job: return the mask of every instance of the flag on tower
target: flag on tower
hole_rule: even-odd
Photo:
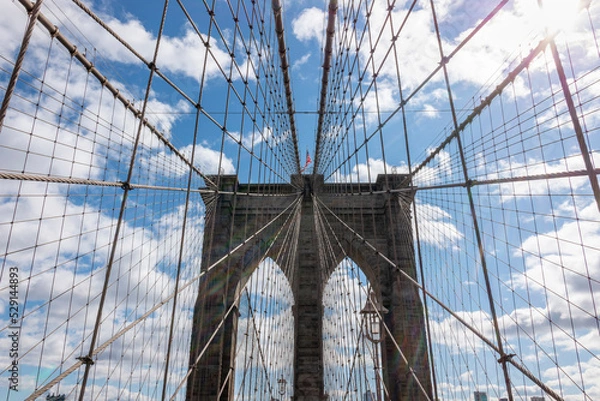
[[[301,171],[302,174],[308,166],[312,161],[309,154],[308,149],[306,152],[306,159],[305,164]]]

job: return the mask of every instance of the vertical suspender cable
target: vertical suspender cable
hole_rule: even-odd
[[[165,366],[163,379],[162,400],[166,400],[166,395],[172,344],[173,343],[174,329],[178,298],[179,286],[183,261],[183,256],[185,244],[187,221],[190,204],[190,196],[192,188],[193,174],[193,168],[189,167],[187,189],[182,224],[180,246],[178,258],[177,272],[175,282],[174,294],[167,349],[165,360]],[[190,161],[192,167],[195,161],[195,157],[199,127],[199,123],[201,112],[200,107],[196,107],[196,112],[191,154]],[[205,47],[204,59],[197,105],[201,105],[206,72],[206,68],[208,59],[208,48]],[[209,26],[212,27],[212,19]],[[210,36],[210,27],[209,29],[209,38]]]
[[[285,41],[283,20],[282,13],[282,6],[280,0],[272,0],[272,5],[275,21],[275,31],[277,36],[281,67],[283,73],[283,77],[285,89],[285,93],[288,110],[289,120],[294,150],[294,162],[297,174],[301,173],[300,159],[297,134],[294,113],[295,113],[292,95],[290,74],[289,73],[289,65],[287,55],[287,49]]]
[[[337,0],[330,0],[328,10],[328,20],[326,34],[326,43],[324,53],[323,71],[321,83],[320,100],[318,114],[318,120],[316,140],[314,155],[314,161],[313,174],[317,174],[319,169],[320,155],[322,144],[322,136],[323,122],[325,114],[326,102],[329,77],[329,72],[331,64],[333,38],[335,33],[335,22],[338,5]]]
[[[416,252],[416,259],[423,288],[423,308],[425,317],[426,331],[426,338],[428,346],[428,350],[433,388],[433,395],[434,399],[439,399],[438,392],[436,369],[434,361],[432,331],[431,328],[427,294],[425,290],[427,286],[425,278],[422,253],[417,204],[416,198],[411,204],[413,214],[414,232],[414,237]],[[407,119],[405,107],[402,106],[401,111],[402,123],[404,138],[404,142],[407,159],[408,176],[413,178],[411,154],[409,143]],[[400,98],[400,104],[405,106],[404,93],[398,60],[397,45],[395,38],[392,44],[393,48],[396,71],[396,75],[398,82],[398,90]],[[396,38],[392,19],[390,23],[391,34]],[[415,6],[416,1],[413,1],[411,8]]]
[[[29,20],[28,25],[24,34],[20,49],[12,71],[11,75],[0,110],[0,129],[2,128],[9,104],[17,82],[18,78],[35,26],[39,14],[44,0],[38,0],[33,6],[33,7],[29,12]]]
[[[592,159],[586,141],[582,126],[579,120],[571,92],[568,84],[566,75],[556,46],[555,39],[551,38],[549,44],[558,75],[565,100],[571,119],[577,140],[587,173],[598,210],[600,211],[600,187]]]
[[[508,363],[511,357],[505,353],[500,332],[488,270],[486,260],[484,246],[479,225],[479,220],[477,216],[473,195],[466,163],[460,134],[456,135],[457,146],[460,157],[464,180],[467,193],[470,211],[473,223],[473,227],[478,247],[480,260],[484,278],[490,311],[492,316],[493,328],[495,333],[498,351],[501,357],[497,360],[502,366],[507,394],[509,401],[513,401],[513,397],[511,383],[508,368]],[[439,28],[435,11],[433,0],[430,0],[431,9],[437,37],[443,73],[454,125],[454,128],[457,132],[459,126],[452,95],[447,67],[447,59],[444,55]]]
[[[123,188],[124,192],[119,213],[119,217],[116,226],[107,267],[102,291],[90,344],[88,355],[77,358],[84,362],[85,368],[79,395],[79,401],[83,401],[91,366],[93,363],[92,357],[97,339],[99,334],[102,317],[103,308],[108,289],[108,286],[114,261],[121,228],[123,224],[124,217],[128,196],[131,189],[130,184],[134,169],[135,161],[144,124],[143,124],[150,94],[153,79],[161,40],[164,27],[169,0],[165,0],[159,30],[157,36],[153,59],[150,65],[150,71],[143,104],[140,116],[134,145],[132,151],[127,178],[123,183]]]

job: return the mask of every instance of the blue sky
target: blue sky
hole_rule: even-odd
[[[589,399],[600,396],[594,373],[600,370],[596,306],[600,289],[596,278],[600,272],[598,212],[586,177],[489,185],[474,188],[486,254],[489,259],[507,343],[524,355],[522,361],[554,388],[564,388],[568,399],[581,399],[577,385],[586,382]],[[135,119],[39,28],[35,33],[16,98],[0,137],[0,169],[5,172],[117,181],[125,176],[136,127]],[[32,315],[23,343],[38,351],[44,318],[66,334],[50,338],[46,347],[60,349],[63,341],[77,348],[86,331],[83,312],[71,315],[75,329],[65,329],[64,300],[47,285],[59,276],[71,298],[68,304],[84,304],[100,290],[101,276],[88,274],[104,267],[118,211],[119,189],[90,189],[87,197],[76,188],[4,181],[1,202],[3,266],[18,265],[29,277],[30,309],[53,302]],[[341,127],[357,128],[358,138],[374,136],[365,147],[362,139],[348,140],[326,174],[333,180],[363,181],[384,171],[408,171],[401,113],[387,120],[401,101],[395,68],[401,69],[403,96],[413,95],[404,110],[413,165],[420,163],[454,128],[443,75],[440,70],[418,92],[412,92],[440,63],[429,2],[417,2],[399,41],[400,54],[393,60],[387,52],[391,37],[385,35],[371,58],[368,45],[361,46],[354,60],[375,65],[355,71],[366,72],[366,82],[346,81],[353,90],[368,88],[377,70],[377,91],[366,92],[363,100],[344,98],[338,106],[366,112],[354,120],[333,121],[327,134],[346,132]],[[545,29],[560,29],[557,39],[573,90],[577,90],[578,107],[596,167],[600,145],[596,108],[598,55],[591,26],[598,26],[598,5],[580,12],[570,1],[547,1],[550,11],[542,18],[535,0],[510,1],[447,65],[459,123],[538,42]],[[158,69],[195,101],[203,81],[202,105],[209,117],[200,117],[196,165],[204,173],[238,173],[241,181],[286,181],[287,173],[267,151],[265,162],[273,165],[273,175],[237,145],[264,147],[266,137],[274,147],[285,146],[290,137],[268,125],[279,118],[251,123],[236,98],[226,103],[227,85],[222,75],[231,65],[226,49],[237,38],[227,2],[215,1],[219,32],[212,26],[211,57],[204,71],[204,46],[176,3],[171,1],[157,63]],[[547,52],[538,57],[462,135],[470,178],[484,180],[580,170],[584,167],[561,95],[551,55]],[[491,337],[489,310],[484,295],[478,252],[464,188],[420,191],[415,198],[428,283],[454,309]],[[134,305],[118,306],[133,280],[152,304],[173,289],[173,252],[158,249],[177,249],[184,196],[139,191],[131,197],[120,250],[119,282],[115,282],[112,314],[120,325],[136,316]],[[307,150],[314,155],[326,3],[306,0],[284,2],[285,35],[289,51],[301,163]],[[47,1],[42,11],[126,97],[141,106],[149,69],[68,0]],[[85,3],[148,60],[152,57],[163,4],[157,1],[104,1]],[[463,341],[464,365],[445,374],[463,379],[444,382],[445,399],[464,399],[475,383],[501,395],[500,378],[478,378],[477,364],[493,364],[493,353],[476,360],[481,346],[441,310],[433,309],[440,356],[454,353],[448,332]],[[193,106],[159,78],[155,78],[146,116],[186,158],[191,155],[195,118]],[[185,164],[146,130],[133,181],[144,184],[186,187]],[[444,52],[450,54],[497,2],[435,1]],[[26,21],[24,9],[16,2],[0,0],[0,83],[6,85]],[[417,173],[413,184],[423,186],[464,181],[455,141],[451,142]],[[183,2],[203,36],[211,26],[203,2]],[[204,207],[196,197],[191,213],[195,218],[187,240],[197,242],[203,231]],[[248,59],[238,48],[232,86],[242,95]],[[383,2],[375,2],[370,21],[373,32],[389,26]],[[180,351],[190,336],[185,327],[194,298],[193,290],[182,304]],[[65,352],[30,359],[50,373],[61,359],[72,360]],[[193,278],[196,247],[187,245],[185,279]],[[410,2],[396,2],[393,23],[399,27]],[[47,377],[32,369],[23,376],[28,388]],[[166,327],[166,313],[149,322],[148,327]],[[518,384],[521,394],[536,394],[529,381]],[[357,10],[359,29],[364,23],[365,9]],[[560,360],[564,370],[553,368],[552,360]],[[143,262],[126,268],[127,261],[138,259]],[[97,391],[115,395],[115,387]],[[45,70],[43,85],[37,80]],[[358,146],[356,158],[348,156]],[[36,97],[41,86],[45,95]],[[228,103],[230,114],[222,113]]]

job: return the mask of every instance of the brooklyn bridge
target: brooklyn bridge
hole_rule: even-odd
[[[115,0],[0,0],[0,400],[47,400],[484,401],[600,401],[600,5],[590,0],[268,0],[164,0],[119,2]]]

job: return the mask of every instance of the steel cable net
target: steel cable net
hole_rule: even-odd
[[[208,266],[202,266],[203,241],[217,232],[204,224],[216,211],[219,196],[230,192],[231,177],[257,185],[238,196],[283,195],[291,211],[274,238],[286,245],[275,251],[266,243],[260,266],[238,291],[239,321],[230,396],[236,399],[284,399],[294,396],[292,272],[299,232],[299,189],[277,193],[293,174],[321,174],[341,195],[370,196],[379,174],[403,176],[407,185],[389,191],[412,223],[412,234],[399,241],[414,250],[416,279],[409,284],[418,290],[424,310],[431,391],[422,399],[457,400],[474,399],[565,400],[599,400],[600,215],[598,83],[600,6],[592,1],[529,0],[466,2],[406,1],[338,1],[283,5],[284,34],[277,31],[277,1],[147,2],[143,10],[74,0],[0,2],[0,194],[0,300],[5,318],[0,328],[0,397],[10,400],[35,399],[55,394],[71,399],[186,399],[186,381],[196,361],[190,359],[190,341],[198,286]],[[365,341],[360,315],[370,290],[366,277],[350,258],[336,259],[341,236],[359,237],[368,224],[360,214],[340,233],[331,228],[338,217],[315,196],[315,247],[328,272],[321,272],[324,296],[324,391],[332,399],[388,399],[390,389],[377,358],[378,348]],[[236,245],[255,237],[260,228],[248,224],[242,232],[229,232],[225,260],[239,251]],[[280,53],[283,36],[287,41],[287,60]],[[273,216],[266,199],[261,214]],[[381,258],[379,263],[397,269],[393,261]],[[307,147],[306,165],[297,154]],[[398,359],[407,350],[398,343]],[[316,59],[315,69],[304,65]]]

